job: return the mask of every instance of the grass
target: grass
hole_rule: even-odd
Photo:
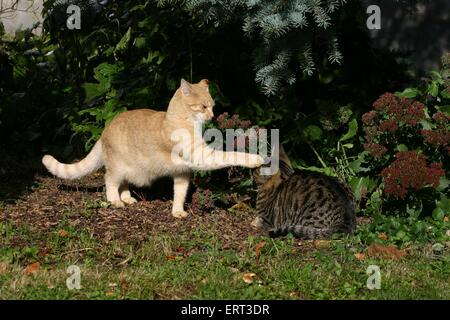
[[[361,261],[355,258],[354,253],[364,252],[365,247],[352,238],[328,242],[316,247],[311,243],[290,238],[272,240],[262,236],[247,238],[242,249],[225,249],[216,235],[206,230],[196,230],[190,234],[155,235],[139,245],[132,245],[123,240],[97,241],[89,231],[82,228],[72,228],[62,222],[51,235],[41,234],[31,226],[19,226],[3,221],[0,226],[2,242],[0,250],[0,299],[450,299],[450,260],[448,252],[438,256],[432,254],[428,246],[410,247],[408,255],[398,260],[367,258]],[[381,272],[381,289],[369,290],[366,286],[368,276],[365,271],[369,265],[379,265]],[[66,271],[69,265],[77,265],[81,271],[81,290],[68,290],[65,280],[70,276]],[[40,262],[40,267],[34,272],[26,272],[26,267],[35,262]],[[246,283],[243,279],[244,273],[255,273],[252,283]],[[265,245],[258,254],[256,248],[264,241]],[[20,236],[20,246],[14,243]]]
[[[377,237],[378,228],[370,228],[361,219],[357,235],[348,238],[326,242],[300,241],[294,238],[270,239],[250,225],[255,213],[251,210],[246,212],[245,205],[238,210],[191,214],[186,220],[177,220],[170,216],[171,201],[153,200],[140,202],[123,210],[105,207],[101,175],[92,176],[69,186],[56,179],[37,177],[30,188],[18,197],[0,197],[0,300],[7,299],[450,299],[450,235],[437,241],[445,246],[439,253],[432,250],[434,229],[421,238],[421,244],[406,244],[407,254],[397,260],[376,258],[368,254],[367,244]],[[69,290],[65,283],[68,277],[67,267],[77,265],[81,272],[81,289]],[[381,289],[367,289],[368,265],[378,265],[381,273]],[[365,253],[365,259],[359,261],[354,254]],[[448,220],[441,230],[450,229]],[[382,221],[390,231],[389,221]],[[389,240],[396,241],[393,232]]]

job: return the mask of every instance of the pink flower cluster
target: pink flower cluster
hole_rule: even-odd
[[[216,119],[217,124],[220,129],[236,129],[240,128],[246,130],[244,129],[248,129],[252,125],[251,121],[247,120],[240,120],[239,115],[235,114],[230,117],[228,113],[226,112],[218,116]]]
[[[431,185],[435,187],[439,187],[439,178],[445,174],[441,163],[432,163],[428,166],[425,156],[414,151],[404,151],[396,153],[394,160],[389,167],[383,169],[381,173],[385,186],[384,190],[387,195],[399,199],[404,199],[406,196],[409,190],[419,190],[426,186]]]
[[[441,112],[437,112],[433,117],[437,125],[436,129],[432,130],[421,130],[421,134],[423,137],[425,142],[437,148],[441,147],[446,150],[450,156],[450,131],[448,130],[450,119],[450,117]]]
[[[379,97],[374,103],[373,106],[376,111],[384,113],[388,115],[389,119],[397,123],[402,122],[409,125],[415,125],[421,120],[425,119],[425,106],[420,102],[415,101],[405,98],[399,98],[391,93],[386,93]]]

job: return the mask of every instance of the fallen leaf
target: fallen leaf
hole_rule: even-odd
[[[63,237],[67,237],[69,233],[65,230],[64,229],[60,229],[58,232],[58,236]]]
[[[176,252],[182,254],[186,253],[185,252],[185,249],[181,247],[177,246],[175,249]]]
[[[262,248],[264,247],[266,243],[265,241],[262,241],[260,242],[256,245],[255,250],[256,259],[259,260],[259,259],[261,252]]]
[[[378,234],[378,238],[382,240],[388,240],[388,236],[383,232],[379,233]]]
[[[249,284],[253,283],[253,278],[257,275],[254,273],[244,273],[243,278],[243,279],[245,283]]]
[[[8,268],[8,264],[4,262],[0,262],[0,275],[4,274],[4,272],[5,274]]]
[[[357,260],[361,261],[365,259],[365,254],[363,253],[355,253],[354,255]]]
[[[28,274],[36,273],[40,268],[40,263],[38,262],[34,262],[36,263],[29,264],[24,270],[25,273]]]
[[[327,240],[314,240],[314,246],[319,249],[324,248],[329,248],[331,242]]]
[[[369,246],[367,255],[371,257],[376,257],[388,259],[398,259],[406,255],[406,253],[404,250],[400,250],[396,248],[396,247],[392,245],[386,246],[375,243],[374,243]]]
[[[50,251],[47,247],[42,247],[44,248],[40,248],[39,253],[38,253],[40,257],[44,257],[48,256]]]
[[[238,202],[240,203],[237,203],[231,207],[230,206],[229,210],[246,211],[249,209],[249,206],[243,202]]]
[[[449,222],[450,220],[448,216],[445,216],[443,220],[446,222]]]
[[[166,260],[175,260],[176,258],[176,256],[174,255],[168,255],[167,257],[166,255]]]

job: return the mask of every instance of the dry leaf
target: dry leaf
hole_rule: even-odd
[[[185,249],[181,247],[177,246],[175,249],[176,252],[182,254],[186,253],[185,252]]]
[[[258,260],[260,256],[262,248],[264,247],[266,243],[265,241],[262,241],[260,242],[256,245],[255,250],[256,259]]]
[[[254,273],[244,273],[243,278],[243,279],[245,283],[249,284],[253,283],[253,278],[257,275]]]
[[[450,220],[448,216],[445,216],[443,220],[446,222],[449,222]]]
[[[249,206],[243,202],[238,202],[240,203],[237,203],[228,209],[230,210],[245,211],[249,209]]]
[[[106,297],[107,295],[108,297],[113,295],[114,293],[111,291],[109,291],[105,293]]]
[[[355,253],[354,255],[357,260],[361,261],[365,259],[365,254],[363,253]]]
[[[319,249],[324,248],[329,248],[330,246],[330,241],[326,240],[314,240],[314,246]]]
[[[68,235],[69,233],[65,230],[64,229],[60,229],[58,232],[58,236],[63,237],[69,236]]]
[[[406,255],[406,253],[404,250],[400,250],[396,248],[396,247],[392,245],[388,246],[384,246],[376,243],[374,243],[369,246],[368,251],[368,256],[389,259],[398,259]]]
[[[0,275],[5,274],[8,268],[8,264],[4,262],[0,262]]]
[[[38,262],[34,262],[36,263],[33,263],[27,266],[24,270],[25,273],[28,274],[36,273],[40,268],[40,263]]]
[[[42,247],[44,248],[40,248],[38,255],[41,257],[45,257],[49,255],[50,250],[46,247]]]
[[[378,234],[378,238],[382,240],[388,240],[388,236],[383,232],[379,233]]]
[[[176,256],[174,255],[170,255],[166,256],[166,259],[169,260],[175,260],[176,258]]]

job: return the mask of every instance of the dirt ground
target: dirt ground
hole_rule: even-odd
[[[223,209],[218,209],[212,212],[193,212],[188,202],[186,208],[190,215],[185,219],[177,219],[171,216],[171,200],[155,199],[150,201],[142,200],[142,193],[138,190],[134,197],[141,198],[138,203],[121,209],[107,207],[103,190],[103,173],[97,173],[76,181],[67,181],[39,174],[35,178],[35,182],[30,191],[17,200],[0,207],[0,221],[9,221],[18,226],[25,225],[32,226],[42,233],[52,233],[64,223],[70,226],[87,230],[97,239],[102,241],[121,240],[131,243],[141,242],[156,234],[171,234],[175,233],[188,235],[198,229],[208,230],[219,238],[225,248],[239,248],[250,235],[256,236],[264,233],[250,225],[255,216],[252,209],[245,205],[239,206],[239,210],[228,211]],[[21,239],[17,238],[17,244],[20,245]]]

